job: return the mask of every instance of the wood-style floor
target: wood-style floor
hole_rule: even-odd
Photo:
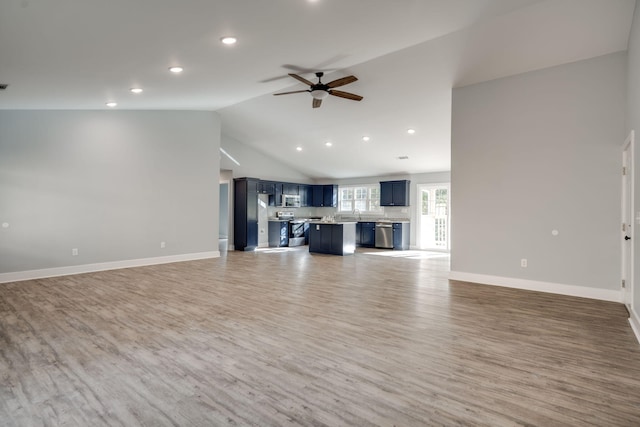
[[[458,282],[448,282],[448,258],[417,259],[379,256],[362,251],[347,257],[312,255],[302,249],[283,252],[232,253],[217,259],[104,272],[0,285],[0,426],[222,426],[272,426],[295,425],[320,426],[640,426],[640,348],[628,324],[626,310],[620,304]]]

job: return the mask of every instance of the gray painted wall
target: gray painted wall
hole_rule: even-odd
[[[615,290],[620,290],[620,247],[621,147],[626,135],[624,130],[626,74],[626,54],[619,53],[457,89],[453,93],[452,148],[452,248],[451,270],[462,272]],[[528,268],[520,268],[520,258],[528,258]],[[551,233],[553,229],[560,231],[556,238]]]
[[[237,165],[221,153],[221,168],[227,170],[231,170],[234,178],[247,177],[252,177],[267,180],[302,183],[313,183],[309,177],[281,162],[277,160],[277,155],[270,157],[263,154],[243,143],[233,138],[223,134],[221,142],[221,147],[229,154],[241,164]]]
[[[635,204],[634,211],[638,217],[640,202],[640,81],[638,77],[640,74],[640,7],[636,4],[631,32],[628,45],[627,98],[628,103],[626,131],[635,130],[635,156],[634,160],[635,174],[635,195],[634,193]],[[632,236],[633,240],[635,254],[634,267],[634,295],[633,309],[636,313],[640,313],[640,241],[640,232],[637,231],[640,226],[636,221],[636,226]]]
[[[218,241],[219,146],[220,125],[217,113],[178,111],[0,111],[0,223],[9,223],[9,228],[0,228],[0,273],[204,252],[217,250]],[[79,256],[72,256],[72,248],[78,248]],[[160,241],[166,242],[166,249],[160,249]]]

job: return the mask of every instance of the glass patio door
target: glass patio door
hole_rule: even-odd
[[[450,251],[450,184],[421,184],[417,186],[418,192],[418,210],[417,214],[418,222],[418,245],[420,249]]]

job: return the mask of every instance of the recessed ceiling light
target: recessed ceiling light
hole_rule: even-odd
[[[365,143],[366,142],[370,141],[370,137],[368,136],[363,136],[362,139]]]
[[[326,143],[325,141],[325,146],[330,147],[332,146],[332,142],[328,141]]]
[[[143,89],[139,88],[131,88],[130,91],[131,92],[135,94],[139,94],[143,92]]]
[[[112,108],[117,106],[118,104],[116,102],[110,101],[105,104],[106,106]]]
[[[169,68],[169,71],[173,73],[180,73],[184,70],[183,67],[177,66],[173,66]]]
[[[415,134],[416,130],[415,132],[415,129],[411,129],[411,128],[407,130],[407,133],[411,135]]]
[[[297,148],[296,146],[296,150],[300,152],[301,150],[302,152],[302,147],[298,146]]]
[[[226,45],[232,45],[236,43],[237,41],[238,40],[234,37],[228,36],[221,38],[221,42]]]

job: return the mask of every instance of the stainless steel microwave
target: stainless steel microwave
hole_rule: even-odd
[[[296,207],[300,207],[300,196],[298,195],[282,195],[282,207],[291,208]]]

